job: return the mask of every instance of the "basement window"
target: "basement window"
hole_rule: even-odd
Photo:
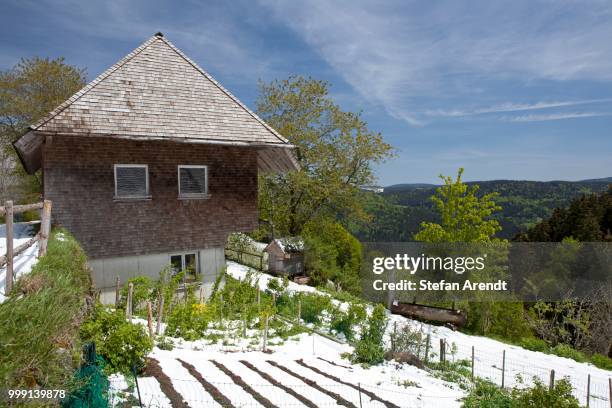
[[[170,255],[170,262],[171,268],[173,275],[185,270],[185,275],[186,279],[195,279],[199,273],[197,253],[183,253],[181,254],[174,254]]]
[[[137,199],[150,198],[149,191],[149,181],[148,166],[139,164],[116,164],[114,167],[115,191],[115,199]]]
[[[207,170],[207,166],[199,165],[179,165],[178,168],[179,190],[179,198],[206,198],[208,194],[208,185],[207,178],[208,174]]]

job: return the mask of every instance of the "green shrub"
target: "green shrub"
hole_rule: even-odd
[[[140,369],[144,364],[144,358],[152,348],[152,342],[142,325],[129,323],[126,319],[122,310],[110,310],[101,305],[97,305],[90,319],[81,326],[81,336],[84,340],[96,342],[98,353],[110,364],[106,367],[108,372],[131,372],[133,365]]]
[[[462,407],[467,408],[552,408],[579,408],[580,406],[577,400],[572,394],[572,387],[567,377],[556,382],[552,390],[538,378],[533,377],[534,385],[528,388],[515,388],[511,390],[503,390],[496,385],[486,380],[478,379],[475,382],[475,386],[464,400]]]
[[[308,223],[304,228],[303,233],[306,248],[305,255],[305,267],[307,274],[311,277],[313,286],[324,285],[330,280],[339,288],[358,295],[361,291],[359,276],[362,259],[362,248],[360,242],[339,223],[332,219],[318,219]]]
[[[583,353],[577,350],[566,344],[559,344],[552,348],[551,352],[557,356],[569,358],[579,362],[586,362],[588,359]]]
[[[137,276],[128,280],[121,290],[120,307],[126,308],[129,285],[131,283],[133,284],[132,305],[134,313],[138,313],[146,310],[146,306],[145,302],[148,300],[153,300],[154,283],[148,276]]]
[[[210,304],[200,304],[192,301],[187,303],[180,303],[174,306],[168,317],[166,330],[165,334],[174,337],[181,337],[187,340],[195,340],[203,337],[208,325],[215,315],[214,310],[214,306]]]
[[[321,324],[323,312],[332,310],[332,304],[331,299],[327,296],[322,296],[308,293],[310,294],[301,294],[301,317],[305,322],[315,324]]]
[[[596,366],[599,368],[607,370],[612,370],[612,359],[604,355],[600,354],[594,354],[591,358],[591,362]]]
[[[330,330],[338,333],[342,333],[348,342],[355,340],[354,339],[356,329],[358,324],[366,319],[367,315],[364,305],[355,304],[351,304],[347,312],[344,312],[337,308],[331,313],[332,317],[330,325]]]
[[[360,338],[355,347],[354,353],[352,356],[352,361],[355,362],[370,365],[378,364],[384,361],[384,348],[383,339],[387,321],[385,308],[381,305],[377,305],[374,309],[371,315],[367,321],[366,327],[362,331]]]
[[[532,387],[525,389],[516,388],[511,391],[512,403],[511,407],[522,408],[540,408],[544,407],[567,408],[580,408],[578,401],[572,394],[572,387],[567,377],[556,381],[552,389],[549,389],[548,385],[544,384],[537,376],[533,378],[534,384]]]
[[[548,344],[544,340],[533,337],[527,337],[521,339],[518,343],[519,346],[528,350],[547,353],[550,353],[550,348]]]
[[[500,388],[492,382],[480,379],[476,379],[474,388],[473,388],[464,401],[462,407],[467,408],[509,408],[513,407],[511,397],[507,391]]]

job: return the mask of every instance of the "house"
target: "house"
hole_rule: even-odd
[[[78,239],[89,257],[95,285],[104,294],[114,289],[116,276],[123,282],[132,276],[143,275],[157,277],[161,269],[171,264],[174,270],[190,270],[210,286],[225,264],[224,245],[230,232],[254,230],[258,222],[257,199],[257,177],[260,172],[282,173],[298,169],[292,145],[158,32],[30,128],[14,145],[25,169],[31,174],[42,168],[45,199],[53,200],[53,224],[64,227]]]
[[[304,272],[304,244],[302,239],[297,237],[292,237],[288,238],[280,238],[272,240],[263,251],[268,253],[268,271],[272,273],[291,276],[302,275]]]

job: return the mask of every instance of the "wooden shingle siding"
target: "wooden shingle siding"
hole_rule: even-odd
[[[44,182],[45,198],[53,201],[53,223],[67,228],[80,242],[90,257],[98,258],[180,251],[198,248],[214,248],[223,247],[230,231],[249,231],[257,227],[257,151],[252,148],[179,143],[164,141],[138,141],[119,139],[62,135],[47,138],[44,147]],[[151,200],[125,201],[114,201],[114,164],[130,164],[148,164]],[[199,164],[208,166],[209,199],[179,200],[177,166],[182,164]]]

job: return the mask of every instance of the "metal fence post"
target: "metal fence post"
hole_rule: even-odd
[[[475,350],[474,346],[472,346],[471,353],[471,380],[473,383],[474,379],[474,368],[475,354]]]
[[[361,408],[362,408],[362,402],[361,389],[360,382],[358,382],[359,401],[360,407]]]
[[[591,376],[592,375],[588,374],[587,383],[587,390],[586,403],[586,407],[589,408],[590,404],[590,392]]]
[[[501,388],[503,389],[505,385],[505,368],[506,354],[506,350],[503,350],[502,365],[502,377]]]

